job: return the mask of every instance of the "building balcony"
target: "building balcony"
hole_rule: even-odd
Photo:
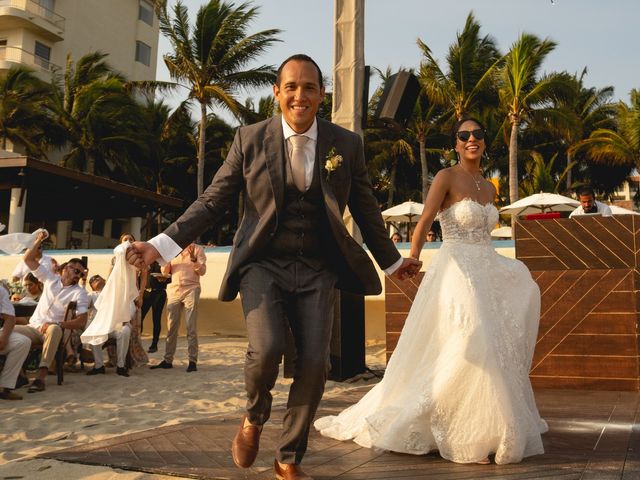
[[[24,28],[32,30],[48,40],[54,42],[60,41],[64,39],[65,25],[65,18],[39,4],[36,0],[0,0],[0,30],[12,28]]]
[[[41,73],[48,72],[53,72],[60,69],[60,67],[45,59],[23,49],[18,47],[0,46],[0,71],[11,69],[12,66],[21,65],[30,67]]]

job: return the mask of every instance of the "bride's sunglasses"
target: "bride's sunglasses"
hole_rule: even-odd
[[[485,133],[483,129],[477,129],[469,131],[465,130],[461,130],[457,131],[456,135],[459,140],[466,142],[469,140],[471,135],[477,140],[483,140],[485,136]]]

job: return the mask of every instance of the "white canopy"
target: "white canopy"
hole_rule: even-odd
[[[491,237],[496,238],[512,238],[512,228],[509,226],[502,226],[491,231]]]
[[[407,201],[382,211],[382,215],[385,222],[416,222],[423,211],[423,204],[411,201]]]
[[[528,214],[565,211],[572,211],[581,204],[577,200],[557,194],[541,192],[521,199],[500,209],[500,213],[505,214],[518,215],[526,215]]]

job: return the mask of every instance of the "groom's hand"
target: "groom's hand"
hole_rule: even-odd
[[[133,265],[139,269],[149,265],[159,258],[159,253],[154,246],[147,242],[136,241],[132,243],[126,252],[126,259],[129,264]]]
[[[422,263],[421,261],[413,258],[404,258],[402,263],[399,268],[393,273],[397,278],[403,281],[415,277],[420,270]]]

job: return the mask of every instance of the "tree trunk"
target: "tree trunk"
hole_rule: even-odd
[[[392,170],[391,168],[389,183],[390,183],[389,188],[388,197],[387,208],[393,207],[393,201],[394,197],[396,180],[397,166],[397,161],[394,161],[392,165]]]
[[[205,149],[207,115],[206,108],[206,103],[201,103],[201,116],[199,132],[198,147],[197,183],[197,194],[199,198],[203,191],[204,181]]]
[[[568,167],[566,178],[566,190],[568,193],[571,189],[572,181],[572,169]],[[567,167],[571,164],[572,158],[571,159],[571,154],[568,150],[567,155]]]
[[[509,203],[512,203],[518,200],[518,124],[518,120],[511,120],[511,128],[509,148]]]
[[[429,181],[428,177],[429,173],[426,152],[426,143],[424,138],[420,138],[419,143],[419,152],[421,165],[422,181],[422,203],[425,204],[429,189]]]

